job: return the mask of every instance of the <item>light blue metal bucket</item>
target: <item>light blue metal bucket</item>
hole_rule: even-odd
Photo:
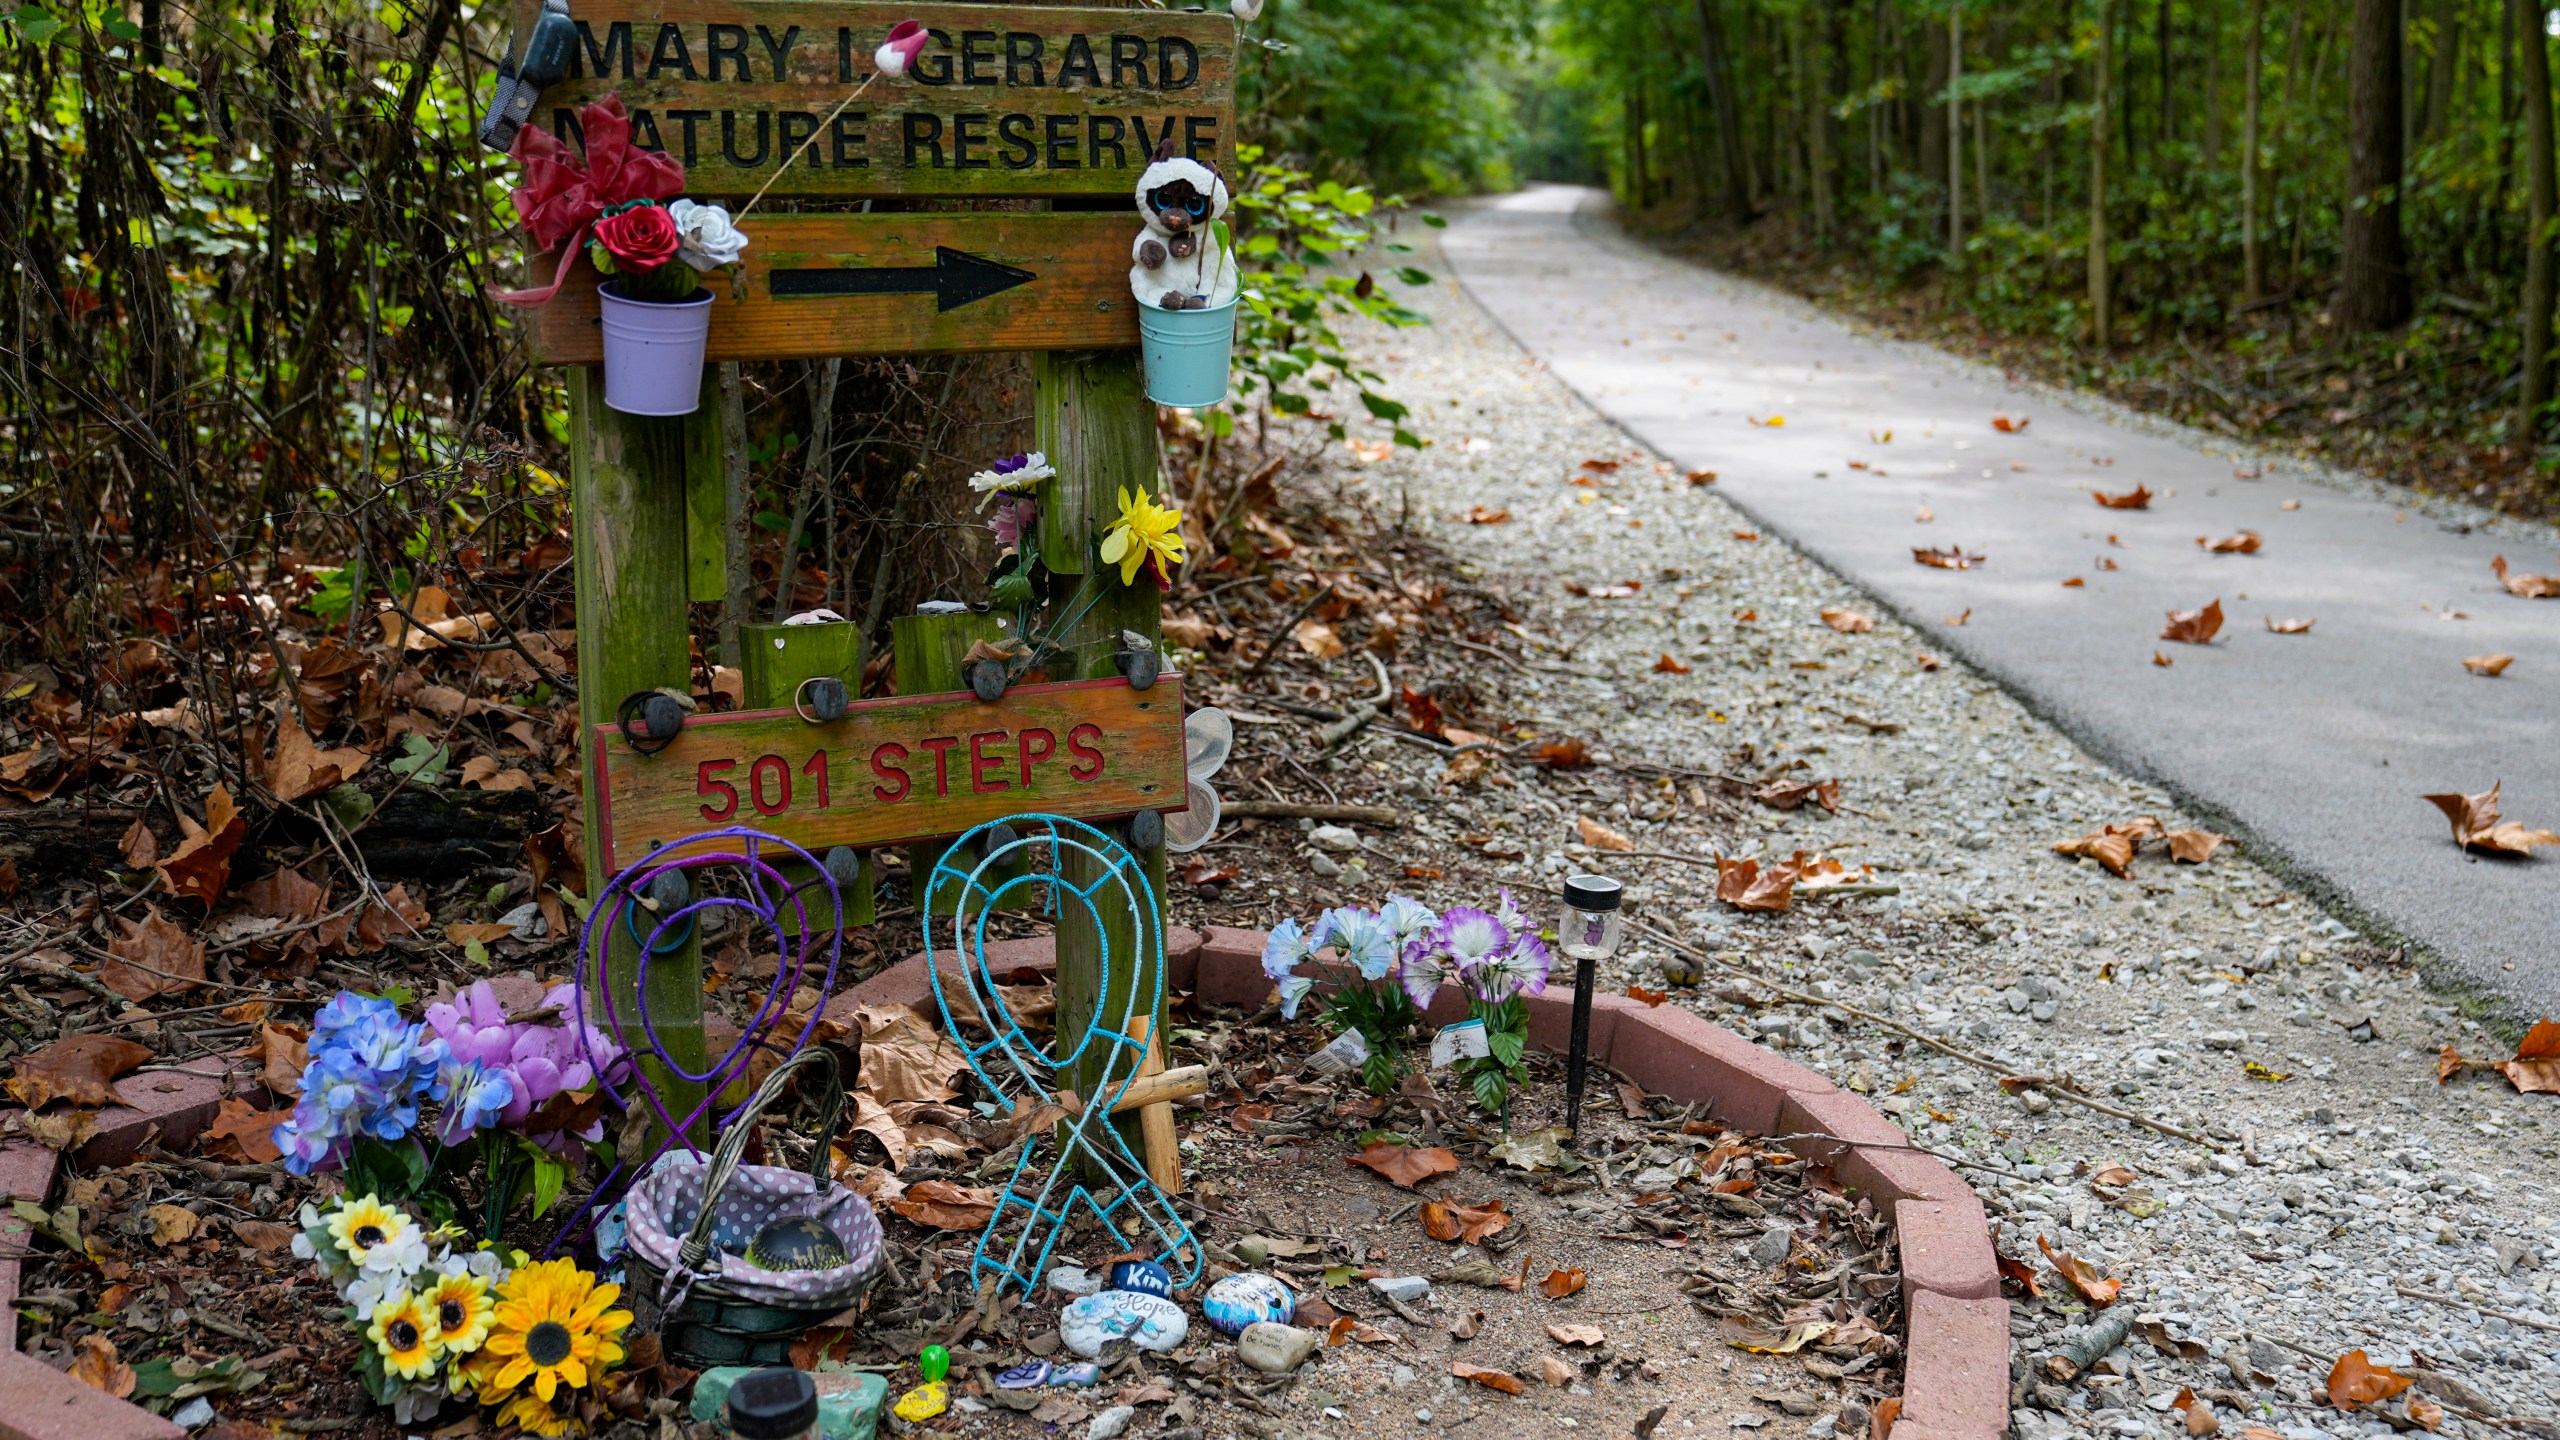
[[[1141,303],[1138,307],[1146,389],[1149,399],[1160,405],[1190,408],[1214,406],[1226,400],[1236,319],[1236,301],[1218,307],[1172,311]]]

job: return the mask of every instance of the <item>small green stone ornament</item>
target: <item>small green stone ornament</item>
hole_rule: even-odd
[[[835,1269],[849,1263],[848,1253],[836,1233],[812,1218],[803,1216],[778,1219],[763,1226],[752,1239],[743,1255],[749,1264],[771,1271],[806,1271]]]
[[[940,1345],[932,1345],[924,1348],[919,1355],[919,1369],[922,1380],[928,1384],[946,1379],[950,1368],[950,1357],[946,1348]]]

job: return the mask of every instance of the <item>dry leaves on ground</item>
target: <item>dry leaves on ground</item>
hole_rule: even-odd
[[[1586,817],[1577,817],[1576,828],[1581,842],[1592,849],[1616,852],[1632,852],[1636,847],[1634,841],[1626,834]]]
[[[1836,631],[1846,634],[1870,633],[1874,628],[1874,620],[1861,613],[1841,607],[1825,607],[1819,612],[1821,620]]]
[[[161,994],[194,988],[206,978],[206,946],[151,905],[142,921],[118,918],[123,933],[105,946],[110,958],[98,970],[101,982],[130,1000],[141,1002]]]
[[[1454,1152],[1442,1147],[1418,1147],[1374,1141],[1355,1156],[1346,1157],[1346,1163],[1371,1169],[1399,1187],[1408,1189],[1434,1175],[1453,1172],[1460,1167]]]
[[[2000,1248],[1996,1230],[1993,1235],[1993,1249],[1996,1269],[2001,1279],[2018,1287],[2019,1291],[2029,1298],[2042,1297],[2043,1285],[2030,1263],[2008,1254]]]
[[[1509,522],[1513,516],[1508,508],[1492,508],[1479,505],[1471,508],[1466,518],[1467,522],[1473,524],[1496,524]]]
[[[260,1064],[260,1079],[271,1092],[290,1098],[300,1096],[300,1078],[308,1063],[307,1046],[308,1031],[292,1025],[262,1024],[256,1041],[239,1053],[257,1058]]]
[[[2211,643],[2221,627],[2224,617],[2218,598],[2197,610],[2168,612],[2168,620],[2160,638],[2176,642],[2201,645]]]
[[[2499,580],[2511,594],[2526,598],[2560,598],[2560,576],[2511,573],[2505,557],[2500,555],[2493,559],[2491,567]]]
[[[2174,863],[2200,864],[2206,862],[2229,838],[2213,832],[2165,828],[2156,817],[2143,817],[2129,822],[2109,823],[2100,830],[2076,839],[2053,842],[2051,847],[2056,853],[2093,858],[2118,878],[2131,878],[2133,861],[2142,843],[2153,839],[2162,842]]]
[[[1511,1395],[1519,1395],[1525,1392],[1526,1385],[1520,1378],[1506,1371],[1478,1366],[1462,1361],[1453,1362],[1450,1373],[1455,1377]]]
[[[1546,1328],[1550,1338],[1560,1344],[1568,1346],[1598,1346],[1606,1343],[1606,1335],[1602,1327],[1586,1324],[1549,1324]]]
[[[862,1062],[858,1086],[885,1105],[906,1101],[940,1101],[955,1098],[958,1092],[949,1081],[968,1066],[964,1054],[914,1009],[905,1005],[859,1006],[853,1015],[862,1032]]]
[[[1584,1289],[1587,1284],[1587,1275],[1581,1268],[1555,1269],[1539,1284],[1539,1291],[1551,1300],[1563,1299]]]
[[[1584,742],[1577,738],[1569,738],[1542,743],[1531,752],[1532,758],[1546,768],[1564,770],[1585,768],[1594,763]]]
[[[1796,866],[1786,861],[1774,861],[1764,869],[1759,860],[1747,858],[1728,858],[1719,854],[1715,857],[1718,872],[1716,893],[1719,901],[1737,910],[1749,913],[1780,912],[1790,908],[1797,874]]]
[[[1480,1243],[1487,1237],[1505,1229],[1513,1218],[1505,1212],[1503,1202],[1497,1199],[1473,1206],[1456,1203],[1433,1201],[1422,1206],[1419,1216],[1426,1234],[1435,1240]]]
[[[1317,659],[1339,658],[1348,652],[1331,624],[1310,619],[1299,623],[1292,632],[1293,639],[1302,651]]]
[[[2290,618],[2280,621],[2273,618],[2262,616],[2263,623],[2269,632],[2279,634],[2304,634],[2310,632],[2316,621],[2309,618]]]
[[[2560,1024],[2543,1017],[2524,1037],[2513,1060],[2498,1062],[2465,1060],[2450,1043],[2441,1048],[2438,1067],[2439,1084],[2445,1083],[2466,1068],[2490,1070],[2504,1075],[2519,1093],[2560,1094]]]
[[[178,847],[155,867],[168,893],[175,898],[199,900],[209,908],[219,900],[228,884],[231,859],[246,835],[248,823],[225,787],[218,785],[207,795],[205,820],[201,824],[182,812],[177,817],[185,835]]]
[[[2190,1387],[2182,1387],[2172,1402],[2172,1408],[2181,1413],[2187,1434],[2191,1437],[2201,1437],[2215,1434],[2219,1429],[2219,1423],[2209,1404],[2198,1399]]]
[[[236,1164],[253,1165],[276,1161],[281,1152],[271,1138],[274,1128],[290,1116],[290,1109],[262,1110],[235,1096],[222,1100],[218,1114],[204,1134],[205,1151],[215,1158]]]
[[[93,1388],[120,1399],[131,1397],[138,1380],[133,1369],[122,1362],[113,1342],[103,1334],[92,1333],[81,1337],[77,1343],[78,1352],[68,1372],[71,1377]]]
[[[274,756],[268,771],[269,786],[281,803],[296,803],[313,798],[349,780],[366,767],[372,757],[363,749],[352,746],[323,749],[316,744],[298,721],[288,718],[280,726]]]
[[[1326,1328],[1326,1345],[1330,1348],[1353,1342],[1372,1345],[1393,1345],[1401,1343],[1401,1337],[1371,1325],[1352,1315],[1339,1315]]]
[[[2210,553],[2233,554],[2255,554],[2260,550],[2262,543],[2261,537],[2254,531],[2242,531],[2232,535],[2218,538],[2200,536],[2195,538],[2198,546]]]
[[[2502,821],[2499,795],[2503,782],[2494,783],[2490,791],[2474,795],[2450,794],[2430,794],[2420,797],[2437,806],[2449,819],[2457,843],[2467,849],[2490,855],[2525,858],[2537,847],[2560,845],[2560,835],[2545,829],[2529,829],[2515,821]]]
[[[2132,491],[2114,493],[2092,490],[2091,495],[2098,505],[2111,509],[2130,510],[2146,510],[2154,496],[2146,487],[2138,484]]]
[[[2365,1351],[2358,1349],[2346,1352],[2335,1361],[2326,1383],[2327,1397],[2335,1408],[2346,1410],[2390,1398],[2409,1388],[2414,1380],[2370,1361]]]
[[[1741,1316],[1732,1316],[1721,1324],[1726,1344],[1749,1353],[1769,1355],[1795,1354],[1810,1343],[1831,1334],[1838,1326],[1831,1321],[1805,1321],[1792,1324],[1782,1331],[1765,1328]]]
[[[990,1189],[961,1186],[945,1180],[929,1179],[907,1186],[904,1193],[890,1203],[891,1210],[915,1223],[932,1228],[957,1231],[982,1229],[996,1211],[996,1194]]]
[[[1818,803],[1828,812],[1836,814],[1840,811],[1840,784],[1836,777],[1816,782],[1802,781],[1768,781],[1755,790],[1755,797],[1760,803],[1782,811],[1791,811],[1801,807],[1808,799]]]
[[[33,1111],[59,1098],[82,1108],[110,1106],[119,1103],[111,1082],[150,1060],[154,1052],[136,1042],[100,1035],[74,1035],[18,1058],[6,1090]]]
[[[2501,675],[2513,662],[2515,657],[2505,652],[2486,655],[2466,657],[2462,662],[2466,669],[2477,676],[2494,677]]]
[[[1652,1008],[1657,1008],[1669,999],[1669,992],[1649,990],[1631,983],[1623,991],[1625,998],[1636,1000]]]
[[[2048,1237],[2039,1235],[2038,1244],[2050,1262],[2074,1292],[2095,1307],[2102,1308],[2113,1303],[2121,1290],[2122,1281],[2106,1276],[2094,1266],[2065,1251],[2056,1251]]]
[[[1692,673],[1693,667],[1679,660],[1667,652],[1662,652],[1652,667],[1653,672],[1678,675]]]
[[[1991,423],[1994,429],[2002,433],[2023,433],[2031,423],[2031,419],[2023,417],[2015,418],[2003,415],[1993,417]]]
[[[1913,547],[1914,563],[1935,568],[1962,570],[1974,568],[1984,563],[1985,555],[1964,552],[1960,547],[1932,548]]]

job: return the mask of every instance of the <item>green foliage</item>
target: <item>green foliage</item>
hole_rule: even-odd
[[[1345,349],[1335,323],[1358,316],[1394,326],[1426,324],[1425,317],[1396,301],[1371,272],[1348,267],[1380,239],[1375,217],[1402,204],[1399,197],[1380,198],[1366,186],[1345,186],[1266,159],[1260,147],[1244,146],[1238,151],[1243,173],[1234,191],[1235,245],[1242,273],[1240,318],[1234,361],[1241,395],[1280,414],[1304,414],[1314,407],[1310,393],[1348,383],[1369,415],[1395,423],[1405,418],[1408,408],[1382,392],[1383,376],[1357,363]],[[1389,274],[1408,287],[1429,284],[1429,273],[1401,264]],[[1421,439],[1399,424],[1394,432],[1397,443],[1419,448]],[[1386,240],[1387,253],[1408,253],[1410,245]]]
[[[1389,1094],[1409,1068],[1407,1044],[1418,1017],[1407,994],[1392,981],[1368,982],[1354,978],[1341,985],[1326,1002],[1322,1022],[1335,1031],[1357,1031],[1370,1050],[1361,1068],[1361,1082],[1373,1095]]]
[[[1463,1060],[1458,1068],[1481,1110],[1507,1118],[1511,1094],[1526,1082],[1526,1000],[1517,994],[1495,1005],[1470,997],[1469,1017],[1484,1022],[1489,1055]]]
[[[1512,182],[1511,160],[1519,138],[1515,109],[1504,85],[1508,65],[1529,39],[1534,0],[1280,0],[1247,33],[1238,86],[1247,140],[1326,176],[1363,179],[1390,189],[1437,193],[1508,189]]]

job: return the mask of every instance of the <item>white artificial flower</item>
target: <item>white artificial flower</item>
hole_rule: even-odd
[[[1022,462],[1014,469],[1001,471],[993,468],[974,473],[968,481],[970,488],[981,496],[980,509],[997,494],[1004,492],[1025,493],[1036,489],[1041,482],[1054,477],[1058,472],[1046,459],[1044,452],[1030,452],[1013,458]]]
[[[411,1275],[403,1273],[366,1271],[345,1288],[341,1297],[351,1305],[359,1322],[369,1322],[376,1308],[407,1293],[411,1287]]]
[[[436,1268],[439,1274],[448,1277],[472,1274],[494,1282],[507,1268],[498,1251],[491,1249],[476,1249],[471,1251],[451,1250],[439,1258]]]
[[[1249,25],[1259,17],[1264,7],[1264,0],[1231,0],[1231,11],[1239,23]]]
[[[435,1380],[406,1382],[393,1397],[395,1422],[406,1427],[433,1418],[448,1395],[446,1388]]]
[[[737,227],[726,207],[678,199],[666,207],[680,234],[678,257],[701,273],[736,263],[748,242],[748,236]]]
[[[416,1224],[409,1224],[386,1240],[369,1248],[364,1258],[363,1269],[370,1273],[381,1273],[398,1277],[403,1284],[428,1264],[429,1251],[425,1235]]]

